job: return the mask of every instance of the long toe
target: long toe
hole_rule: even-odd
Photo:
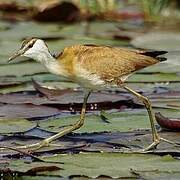
[[[180,143],[175,142],[168,140],[164,138],[160,138],[160,140],[173,145],[177,147],[180,147]]]
[[[41,141],[42,142],[32,144],[20,146],[14,147],[17,149],[26,149],[33,150],[37,150],[43,147],[49,146],[49,142],[45,140]]]
[[[158,145],[160,142],[160,140],[155,140],[154,142],[147,147],[143,149],[143,152],[156,149]]]

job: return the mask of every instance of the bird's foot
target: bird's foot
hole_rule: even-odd
[[[163,141],[170,144],[174,145],[176,147],[180,147],[180,143],[178,143],[168,140],[164,138],[158,137],[154,142],[147,147],[142,150],[144,152],[151,150],[152,150],[156,149],[158,145],[159,145],[161,141]]]
[[[58,144],[50,144],[50,142],[46,139],[44,140],[40,141],[42,142],[31,144],[25,145],[13,147],[13,148],[19,150],[17,149],[22,150],[26,150],[33,151],[38,150],[44,147],[49,147],[49,146],[53,147],[51,146],[56,147],[62,147],[62,145]],[[7,148],[5,148],[0,148],[0,150],[3,150]]]

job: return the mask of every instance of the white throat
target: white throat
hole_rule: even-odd
[[[63,67],[63,65],[54,58],[50,53],[48,49],[48,48],[43,40],[39,39],[37,39],[32,48],[28,49],[23,55],[24,56],[31,58],[39,62],[45,66],[47,70],[54,74],[60,75],[64,75],[63,76],[67,73]]]
[[[28,49],[23,55],[24,56],[31,58],[45,65],[48,64],[53,61],[56,61],[52,55],[50,53],[44,41],[40,39],[37,39],[32,48]]]

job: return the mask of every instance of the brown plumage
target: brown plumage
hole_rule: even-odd
[[[127,76],[138,70],[157,63],[162,59],[156,58],[158,55],[166,53],[165,51],[159,51],[149,52],[138,50],[132,50],[121,48],[116,48],[107,46],[85,45],[74,45],[65,49],[57,59],[62,63],[66,65],[65,66],[68,72],[71,72],[72,75],[75,75],[76,73],[74,70],[74,64],[80,64],[80,66],[92,74],[96,74],[97,75],[102,79],[107,82],[112,81],[117,78],[121,78],[122,77]]]

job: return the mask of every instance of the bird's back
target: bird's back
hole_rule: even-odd
[[[162,57],[158,57],[159,55],[167,53],[164,51],[150,51],[152,52],[137,50],[132,50],[128,49],[111,47],[107,46],[85,45],[75,45],[64,49],[63,53],[58,57],[59,62],[60,61],[64,63],[68,70],[74,77],[78,76],[85,76],[86,75],[85,79],[91,79],[96,76],[97,78],[106,82],[112,82],[116,79],[123,81],[130,75],[134,72],[141,69],[157,63],[167,59]],[[95,81],[99,81],[96,79],[95,77]]]
[[[68,67],[73,71],[74,64],[78,64],[83,68],[92,74],[96,74],[97,75],[101,78],[106,81],[112,80],[115,78],[120,78],[124,76],[128,75],[138,70],[157,63],[161,60],[165,60],[165,58],[157,58],[158,55],[166,53],[167,52],[162,51],[158,51],[150,52],[135,50],[131,50],[123,48],[118,48],[106,46],[86,45],[76,45],[64,49],[64,51],[60,57],[58,57],[62,60],[66,61],[65,63],[71,64],[72,67]],[[73,61],[69,63],[68,61]]]

